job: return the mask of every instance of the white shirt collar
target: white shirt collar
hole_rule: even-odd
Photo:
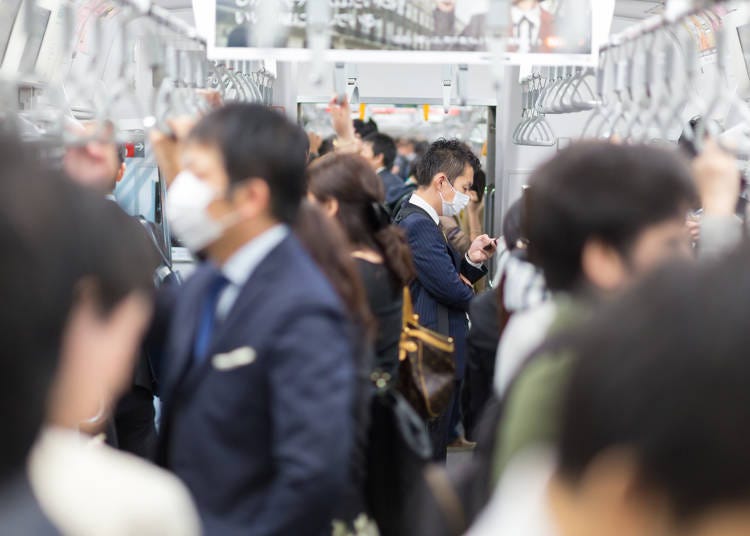
[[[270,252],[284,240],[289,233],[288,227],[284,225],[276,225],[243,246],[223,265],[222,272],[233,285],[241,288],[245,284],[259,264],[263,261]]]
[[[410,198],[409,202],[414,205],[425,210],[435,223],[437,225],[439,225],[439,217],[437,213],[433,207],[429,203],[416,193],[413,193]]]
[[[524,11],[516,7],[511,7],[512,20],[514,25],[518,25],[521,21],[524,18],[528,19],[534,26],[535,29],[539,29],[541,25],[541,6],[537,6],[529,11]]]
[[[376,174],[378,174],[378,175],[382,172],[386,170],[386,167],[384,166],[382,166],[376,170]]]

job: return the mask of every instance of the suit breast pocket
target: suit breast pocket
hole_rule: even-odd
[[[210,357],[210,369],[207,373],[204,385],[206,397],[209,401],[208,406],[213,419],[222,420],[228,417],[234,417],[265,412],[267,403],[266,388],[267,383],[263,366],[257,351],[253,347],[243,346],[230,351],[217,353]]]

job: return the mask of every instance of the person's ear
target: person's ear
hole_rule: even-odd
[[[334,198],[329,198],[331,199],[326,200],[322,207],[327,216],[333,218],[337,215],[339,208],[339,204],[338,200]]]
[[[443,173],[439,173],[433,177],[432,184],[438,191],[442,191],[445,182],[449,182],[447,176]]]
[[[122,180],[126,171],[126,165],[123,161],[123,163],[121,163],[117,173],[115,182],[118,183]]]
[[[618,251],[610,245],[597,238],[592,238],[585,243],[581,255],[581,264],[584,277],[596,287],[608,291],[618,290],[626,282],[629,275],[626,264]]]
[[[240,187],[235,189],[233,197],[233,201],[237,210],[243,219],[251,219],[256,218],[262,215],[271,213],[271,196],[270,187],[266,181],[258,178],[246,180]]]

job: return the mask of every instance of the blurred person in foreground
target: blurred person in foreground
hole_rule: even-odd
[[[189,121],[172,125],[178,140],[154,131],[151,139],[160,166],[170,186],[167,196],[167,213],[173,232],[193,253],[206,259],[187,283],[171,308],[161,312],[170,319],[164,350],[167,357],[163,393],[162,435],[157,460],[185,482],[196,500],[206,533],[255,536],[277,534],[320,535],[329,525],[348,478],[354,431],[351,410],[355,394],[354,330],[339,296],[291,231],[305,193],[306,133],[277,112],[258,105],[230,104],[207,115],[193,127]]]
[[[568,338],[569,333],[592,315],[599,304],[615,297],[645,275],[672,260],[689,261],[693,255],[683,218],[698,196],[689,167],[675,153],[646,146],[621,146],[595,142],[586,142],[570,147],[536,170],[530,179],[528,233],[530,259],[541,268],[553,299],[537,308],[515,314],[508,324],[501,340],[496,369],[502,408],[496,427],[490,470],[490,489],[496,489],[491,503],[470,534],[487,535],[497,526],[510,527],[525,520],[543,525],[548,518],[539,494],[549,473],[547,451],[556,439],[559,427],[558,411],[562,390],[575,357]],[[515,338],[514,353],[502,351],[510,336]],[[528,534],[545,533],[542,527],[524,525]],[[521,353],[519,339],[529,344],[527,353]],[[523,493],[516,488],[525,481]]]
[[[560,536],[639,536],[649,534],[668,536],[742,536],[750,533],[750,468],[747,453],[750,448],[750,362],[747,358],[750,336],[746,321],[750,315],[750,251],[746,245],[726,259],[697,268],[677,267],[659,273],[618,304],[611,306],[586,327],[575,346],[578,357],[562,399],[562,414],[557,445],[557,467],[548,493]]]
[[[0,183],[0,232],[7,251],[0,265],[6,310],[1,347],[12,353],[2,361],[16,366],[3,377],[12,382],[4,391],[20,390],[12,406],[23,408],[25,429],[7,437],[20,443],[36,435],[42,411],[46,413],[46,423],[31,453],[28,472],[33,492],[48,518],[63,534],[80,535],[110,534],[189,535],[199,534],[197,516],[185,488],[174,477],[133,456],[115,450],[85,435],[104,419],[119,396],[128,388],[138,346],[150,316],[152,275],[156,260],[139,226],[114,205],[64,179],[60,174],[44,169],[32,149],[5,135],[0,146],[4,154],[3,179]],[[14,523],[2,516],[1,526],[11,534],[46,534],[46,530],[10,530]],[[31,384],[24,374],[25,370],[36,373]],[[19,421],[12,416],[5,417],[6,426]],[[16,444],[10,459],[21,453]]]

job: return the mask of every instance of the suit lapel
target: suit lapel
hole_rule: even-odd
[[[443,230],[442,225],[438,224],[437,226],[437,231],[445,245],[447,253],[449,254],[456,269],[460,274],[461,264],[461,260],[460,255],[450,244]],[[422,208],[420,206],[409,203],[408,208],[413,210],[413,211],[423,215],[427,218],[434,224],[433,218]]]
[[[170,320],[170,342],[167,348],[169,361],[166,368],[167,372],[162,395],[165,400],[169,400],[170,396],[182,380],[190,367],[193,357],[193,346],[200,316],[202,302],[211,281],[211,270],[202,268],[195,274],[190,282],[182,288],[183,295],[179,298],[178,305],[175,310],[175,317]]]
[[[242,288],[234,304],[226,317],[217,327],[212,337],[206,359],[199,365],[189,369],[186,376],[184,388],[189,392],[197,386],[201,379],[205,378],[208,370],[213,366],[212,361],[213,356],[219,352],[233,350],[225,346],[229,335],[236,332],[251,329],[245,322],[247,317],[245,313],[249,307],[262,303],[261,295],[269,289],[268,282],[274,279],[274,275],[282,262],[291,237],[286,237],[277,247],[273,249],[263,261],[258,265]]]

